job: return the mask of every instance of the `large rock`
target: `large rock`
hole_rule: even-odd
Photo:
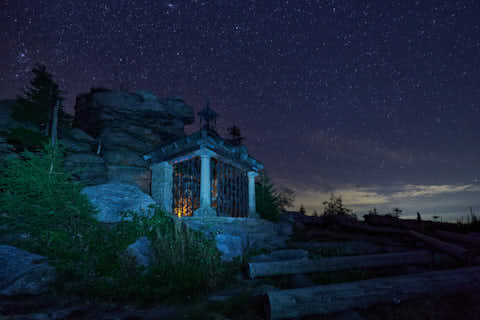
[[[151,150],[151,145],[141,140],[141,138],[135,137],[123,130],[119,128],[105,128],[102,132],[100,138],[103,148],[107,150],[126,149],[137,152],[139,154],[145,153]]]
[[[121,214],[122,211],[134,211],[143,216],[151,214],[153,209],[149,208],[150,205],[156,205],[155,201],[147,194],[143,193],[138,187],[129,184],[109,183],[108,184],[86,187],[81,192],[86,195],[90,201],[99,211],[95,217],[98,221],[108,223],[116,223],[121,221],[124,219]],[[125,220],[130,220],[130,217],[126,217]]]
[[[4,245],[0,245],[0,295],[10,296],[15,295],[35,295],[44,293],[48,291],[50,286],[54,281],[56,276],[55,269],[46,263],[46,258],[11,246]]]
[[[181,221],[186,224],[188,228],[201,232],[207,236],[212,238],[216,241],[217,247],[222,253],[222,259],[226,260],[230,260],[234,257],[247,253],[250,250],[255,248],[260,249],[276,250],[286,248],[286,242],[288,236],[281,235],[277,224],[261,219],[221,217],[182,217]]]
[[[125,166],[129,166],[142,167],[147,168],[148,164],[138,153],[128,150],[105,150],[102,155],[103,159],[105,160],[108,165]]]
[[[165,133],[165,127],[170,126],[176,128],[181,124],[193,124],[194,116],[193,108],[189,106],[181,99],[166,99],[160,100],[151,93],[145,92],[132,93],[120,91],[106,91],[92,91],[89,93],[78,96],[75,107],[75,126],[81,128],[94,137],[98,137],[103,133],[104,129],[114,127],[126,129],[131,131],[133,127],[141,128],[145,131],[139,133],[141,137],[148,137],[149,134],[159,133],[160,134]],[[144,129],[150,129],[150,132]]]
[[[63,143],[66,148],[66,152],[75,153],[90,153],[96,150],[98,144],[96,140],[83,131],[77,128],[59,128],[59,140]]]
[[[61,138],[59,141],[62,143],[65,148],[66,153],[67,152],[74,153],[88,153],[92,151],[91,147],[88,143],[84,143],[80,142],[67,138]]]
[[[68,138],[77,142],[88,144],[92,146],[96,146],[97,142],[94,138],[89,135],[84,131],[78,128],[72,128],[62,131],[61,131],[63,135],[61,136],[64,136]]]
[[[134,185],[138,187],[145,193],[150,194],[151,188],[151,178],[152,180],[151,170],[147,168],[130,166],[118,166],[108,165],[108,183],[123,183],[130,184]]]
[[[71,153],[66,156],[64,160],[64,165],[67,170],[81,170],[83,171],[74,174],[74,177],[88,185],[94,185],[103,184],[108,181],[107,167],[103,158],[92,153]]]

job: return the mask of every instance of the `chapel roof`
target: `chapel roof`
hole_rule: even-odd
[[[202,149],[206,149],[214,152],[221,160],[246,169],[255,171],[259,171],[263,169],[263,165],[255,159],[248,155],[247,147],[243,145],[235,145],[224,139],[214,130],[201,129],[183,138],[166,145],[161,146],[151,152],[143,155],[144,160],[148,161],[153,164],[159,162],[180,160],[189,157],[197,151]]]

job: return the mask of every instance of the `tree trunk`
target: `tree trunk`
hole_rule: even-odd
[[[57,100],[55,105],[53,109],[52,119],[51,130],[51,141],[52,147],[55,147],[56,146],[57,138],[58,120],[58,116],[60,104],[60,100]]]
[[[266,319],[272,319],[299,318],[311,315],[322,315],[346,310],[354,308],[366,308],[373,305],[383,303],[398,303],[404,300],[413,298],[428,294],[444,295],[462,292],[480,291],[480,284],[479,280],[480,267],[472,267],[452,270],[430,272],[411,275],[383,278],[311,287],[298,289],[271,291],[265,295],[265,309]]]
[[[267,262],[256,262],[248,263],[248,275],[251,279],[261,277],[307,273],[313,273],[335,271],[350,269],[371,268],[393,266],[416,264],[445,264],[454,263],[456,261],[445,255],[440,254],[432,255],[434,253],[424,250],[419,251],[379,254],[339,257],[321,258],[312,260],[304,259],[290,260]]]
[[[420,240],[424,242],[431,247],[447,254],[455,258],[465,264],[469,264],[472,263],[473,256],[471,252],[465,248],[436,239],[419,233],[414,231],[409,231],[409,234],[415,238]]]

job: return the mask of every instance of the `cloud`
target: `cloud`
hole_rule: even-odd
[[[475,185],[468,184],[466,185],[405,185],[402,191],[393,193],[390,198],[406,198],[417,197],[432,196],[440,194],[451,193],[455,193],[467,191],[471,192],[480,190],[480,187]]]
[[[303,205],[308,210],[320,210],[323,206],[323,202],[328,200],[332,194],[342,197],[342,202],[348,207],[372,206],[381,204],[385,204],[389,202],[389,197],[376,191],[371,188],[343,188],[339,189],[336,189],[331,192],[311,189],[305,190],[297,190],[297,194],[295,202],[297,206]]]
[[[480,185],[416,185],[408,184],[392,189],[392,187],[382,186],[365,187],[349,186],[339,187],[332,190],[318,189],[311,188],[306,189],[290,186],[297,194],[294,205],[298,208],[301,204],[310,212],[314,210],[321,212],[323,208],[323,202],[329,199],[332,193],[341,197],[344,204],[347,208],[351,208],[355,211],[365,211],[374,207],[380,208],[386,212],[392,208],[397,207],[409,209],[422,208],[435,208],[452,206],[464,207],[463,203],[480,191]],[[460,201],[454,201],[457,197]]]

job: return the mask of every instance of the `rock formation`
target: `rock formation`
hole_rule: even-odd
[[[184,136],[184,125],[193,123],[194,117],[193,108],[187,105],[180,98],[159,100],[153,94],[146,92],[129,93],[121,91],[93,90],[89,93],[78,95],[75,107],[75,119],[74,126],[84,131],[95,139],[97,144],[95,152],[104,159],[107,169],[109,182],[132,183],[140,187],[143,192],[150,193],[151,173],[142,156],[155,148],[155,146],[165,144]]]

